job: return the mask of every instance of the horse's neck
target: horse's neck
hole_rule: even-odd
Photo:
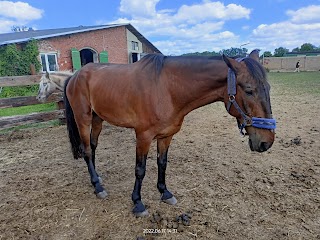
[[[179,79],[179,95],[183,97],[183,112],[186,114],[193,110],[208,104],[218,101],[223,101],[226,93],[227,85],[227,68],[226,68],[223,63],[217,65],[204,67],[201,67],[193,69],[188,73],[188,68],[183,75],[183,77]]]
[[[60,77],[52,77],[51,80],[55,85],[58,90],[63,91],[64,87],[65,80],[67,77],[66,75],[66,77],[62,79],[62,77],[58,76]]]

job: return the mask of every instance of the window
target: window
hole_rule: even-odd
[[[132,50],[134,50],[138,51],[139,50],[139,46],[138,42],[132,41]]]
[[[57,59],[57,55],[54,53],[42,53],[40,54],[41,58],[42,70],[44,72],[48,71],[49,72],[57,71],[58,70]]]

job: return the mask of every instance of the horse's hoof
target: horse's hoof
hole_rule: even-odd
[[[171,205],[176,205],[177,204],[177,200],[173,195],[171,198],[162,200],[164,202]]]
[[[141,201],[137,201],[135,204],[135,206],[133,210],[133,214],[137,217],[144,217],[149,215],[148,211],[145,207],[143,203]]]
[[[142,212],[134,212],[134,215],[137,217],[145,217],[149,215],[147,208],[146,210],[145,210]]]
[[[103,191],[96,194],[97,198],[101,199],[105,199],[107,197],[107,193],[104,189]]]

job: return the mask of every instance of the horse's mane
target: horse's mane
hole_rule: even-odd
[[[157,79],[160,74],[163,67],[164,62],[167,57],[167,56],[160,54],[149,54],[145,56],[139,61],[140,66],[141,64],[142,66],[142,68],[148,68],[146,67],[154,68],[155,77],[156,77]]]
[[[142,68],[146,68],[148,67],[153,68],[153,72],[155,73],[155,76],[157,79],[161,72],[164,65],[165,61],[169,59],[173,59],[181,61],[186,61],[191,60],[196,61],[198,60],[208,62],[212,60],[218,60],[223,61],[223,60],[222,56],[167,56],[160,54],[148,54],[139,61],[139,64],[143,65],[142,66]],[[260,63],[253,59],[251,58],[247,57],[242,59],[245,63],[251,76],[255,79],[260,83],[262,84],[266,83],[267,76],[264,68]],[[231,58],[236,59],[240,57],[236,56],[235,57],[231,57]]]
[[[245,58],[241,61],[244,61],[251,76],[255,79],[260,83],[265,83],[267,78],[267,75],[265,69],[260,63],[253,59],[248,57],[246,58]]]

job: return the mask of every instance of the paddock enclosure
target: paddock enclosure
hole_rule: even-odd
[[[167,181],[168,187],[179,201],[175,207],[160,202],[160,196],[156,186],[157,173],[156,154],[156,142],[153,143],[148,157],[146,176],[143,184],[142,195],[150,216],[136,219],[131,212],[132,206],[131,193],[134,182],[135,148],[135,135],[132,130],[114,127],[104,123],[97,150],[97,168],[103,179],[103,184],[109,194],[106,200],[97,199],[93,193],[85,162],[73,159],[67,136],[66,126],[37,129],[20,130],[0,135],[0,239],[194,239],[320,239],[320,128],[319,124],[320,108],[320,94],[302,93],[297,94],[272,83],[271,99],[274,116],[277,120],[276,140],[273,147],[266,153],[251,153],[246,138],[240,138],[237,127],[236,120],[229,115],[221,103],[215,103],[191,112],[186,118],[180,132],[174,136],[169,152],[169,161],[167,171]]]

